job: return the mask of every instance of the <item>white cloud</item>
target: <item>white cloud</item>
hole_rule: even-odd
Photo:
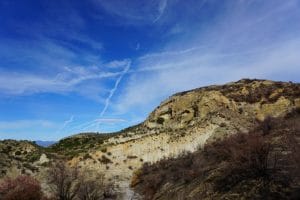
[[[46,120],[19,120],[15,121],[0,121],[0,130],[8,130],[10,129],[17,130],[15,129],[19,130],[31,128],[36,127],[50,128],[54,128],[57,127],[57,124],[53,122]]]
[[[105,123],[112,124],[126,122],[126,120],[118,118],[98,118],[100,119],[96,119],[95,122],[98,123]]]
[[[63,93],[73,91],[77,91],[77,85],[86,81],[95,79],[99,80],[118,76],[121,73],[117,72],[113,73],[107,72],[103,72],[99,71],[95,72],[94,70],[90,71],[86,68],[76,68],[75,72],[68,69],[63,71],[54,76],[45,75],[30,73],[21,73],[6,71],[2,70],[0,74],[0,93],[7,95],[19,95],[48,92],[53,93]]]
[[[115,60],[104,64],[105,67],[112,68],[123,68],[125,64],[126,66],[130,61],[129,59],[125,59],[123,60]]]

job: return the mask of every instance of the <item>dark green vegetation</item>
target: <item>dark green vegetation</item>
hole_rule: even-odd
[[[91,133],[83,133],[77,135],[60,140],[59,142],[53,145],[46,149],[49,153],[57,153],[57,154],[66,156],[67,158],[71,158],[87,152],[88,151],[95,149],[95,150],[103,146],[104,141],[118,134],[118,133],[107,134]]]
[[[196,152],[192,153],[186,153],[177,158],[166,159],[154,164],[145,163],[141,170],[137,171],[132,181],[132,185],[137,193],[143,194],[145,199],[255,199],[300,199],[300,109],[290,112],[285,118],[278,118],[274,119],[268,118],[263,122],[258,124],[256,128],[248,133],[241,133],[230,136],[224,139],[213,142]]]
[[[138,124],[124,129],[117,132],[111,133],[82,133],[69,137],[63,139],[47,148],[43,148],[46,152],[58,155],[64,156],[69,159],[73,158],[73,157],[85,154],[87,151],[98,150],[103,151],[101,152],[106,152],[106,147],[105,140],[106,142],[109,138],[116,137],[130,137],[129,132],[138,133],[145,133],[144,129],[140,127],[142,126],[142,124]]]

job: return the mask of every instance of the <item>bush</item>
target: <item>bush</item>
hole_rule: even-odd
[[[104,155],[103,154],[101,158],[99,158],[99,161],[104,164],[108,164],[113,163],[109,158]]]
[[[80,187],[81,182],[79,180],[80,178],[79,171],[78,167],[71,168],[67,166],[64,163],[60,162],[56,163],[49,169],[48,174],[48,183],[53,193],[54,197],[57,197],[57,199],[62,200],[72,200],[75,198],[78,191]]]
[[[204,150],[207,156],[212,156],[223,161],[227,162],[226,168],[223,168],[222,175],[217,179],[216,184],[216,190],[230,190],[233,186],[241,181],[241,179],[257,178],[261,178],[265,179],[269,178],[272,172],[276,170],[276,157],[271,157],[271,145],[262,134],[256,133],[250,133],[248,134],[237,134],[225,139],[225,140],[216,142],[210,145],[207,145]]]
[[[204,148],[192,153],[187,153],[175,158],[171,158],[165,159],[153,164],[145,163],[140,170],[135,172],[132,180],[131,185],[137,193],[143,195],[145,199],[151,199],[157,192],[163,188],[167,188],[166,191],[160,191],[160,193],[177,191],[182,186],[200,188],[204,185],[208,186],[210,191],[205,190],[198,199],[214,199],[207,195],[210,192],[215,195],[219,195],[217,199],[226,194],[231,194],[235,193],[246,199],[252,199],[254,194],[258,199],[300,199],[300,193],[300,123],[299,124],[300,117],[299,112],[293,112],[286,118],[268,118],[248,133],[238,133],[218,141],[205,145]],[[249,194],[245,191],[252,192]]]
[[[88,153],[86,153],[83,157],[84,160],[91,159],[93,159],[91,155]]]
[[[105,182],[104,175],[100,173],[96,174],[89,172],[90,176],[92,173],[93,177],[83,176],[82,176],[80,181],[81,183],[77,196],[79,200],[97,200],[108,199],[106,198],[112,199],[116,198],[115,189],[113,184]]]
[[[107,152],[107,148],[105,147],[103,147],[99,150],[103,153],[106,153]]]
[[[84,170],[80,171],[78,167],[70,167],[61,162],[59,162],[52,166],[48,172],[48,181],[49,185],[52,190],[53,194],[53,198],[60,200],[71,200],[75,199],[82,200],[101,200],[107,198],[112,199],[116,197],[114,185],[104,180],[104,175],[100,173],[95,174],[91,171]]]
[[[28,176],[18,176],[18,177],[14,179],[8,178],[4,179],[4,181],[0,183],[0,199],[3,200],[39,200],[43,199],[43,195],[39,181],[38,181],[32,177]]]
[[[161,117],[158,117],[157,119],[157,123],[162,125],[164,123],[165,119]]]

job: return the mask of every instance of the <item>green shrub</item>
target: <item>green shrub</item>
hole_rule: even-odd
[[[89,153],[86,153],[83,157],[84,160],[91,159],[93,159]]]
[[[161,117],[158,117],[157,119],[157,123],[162,125],[164,123],[165,119]]]
[[[108,164],[113,163],[111,160],[104,155],[103,154],[101,158],[99,158],[99,161],[104,164]]]
[[[106,153],[107,152],[107,148],[106,147],[102,147],[100,150],[101,152]]]

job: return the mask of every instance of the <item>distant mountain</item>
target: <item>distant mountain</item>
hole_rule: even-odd
[[[34,142],[36,143],[36,144],[43,147],[48,147],[53,144],[57,142],[55,141],[44,141],[38,140]]]

